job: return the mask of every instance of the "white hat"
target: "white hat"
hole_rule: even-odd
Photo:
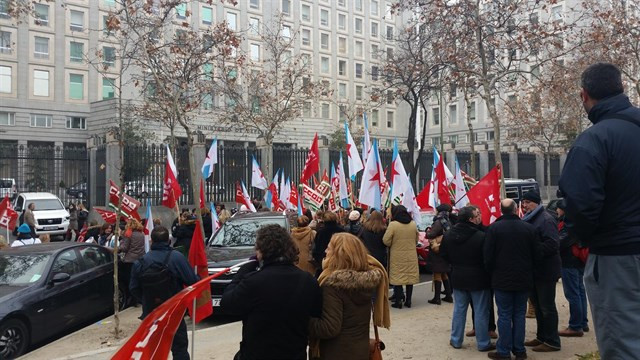
[[[354,210],[350,212],[349,216],[349,220],[352,221],[357,221],[360,217],[360,213],[356,210]]]

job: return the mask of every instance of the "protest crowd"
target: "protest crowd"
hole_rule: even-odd
[[[411,308],[413,287],[420,280],[416,249],[420,236],[416,223],[421,209],[432,208],[436,214],[426,233],[432,270],[434,295],[429,304],[453,303],[450,346],[459,350],[466,338],[475,338],[476,348],[492,359],[526,359],[528,350],[541,353],[560,351],[563,337],[580,337],[594,329],[602,359],[640,359],[638,296],[640,289],[638,257],[640,253],[640,201],[624,189],[640,181],[640,168],[628,154],[640,153],[640,112],[624,94],[619,70],[614,65],[598,63],[583,72],[581,98],[593,125],[580,136],[569,153],[560,182],[561,201],[556,212],[546,210],[538,191],[525,192],[519,202],[500,198],[500,167],[496,167],[467,192],[459,168],[450,178],[442,157],[435,163],[433,181],[416,197],[395,148],[389,190],[384,187],[375,140],[361,158],[353,145],[348,151],[349,175],[341,163],[314,189],[305,184],[318,169],[318,160],[311,147],[301,182],[302,195],[293,185],[281,187],[277,180],[268,185],[261,172],[252,185],[265,190],[265,199],[249,199],[244,183],[237,185],[237,201],[241,210],[230,212],[222,205],[182,210],[173,223],[166,227],[157,220],[129,218],[122,226],[122,237],[115,239],[114,224],[87,223],[88,212],[81,204],[68,206],[72,223],[66,241],[89,241],[111,248],[118,242],[118,251],[131,291],[142,306],[143,318],[163,301],[204,276],[195,273],[189,259],[202,227],[206,239],[229,219],[245,212],[274,211],[285,212],[293,225],[290,232],[277,225],[263,226],[256,234],[255,255],[240,267],[222,297],[221,305],[242,317],[242,341],[235,359],[375,359],[385,346],[370,337],[370,325],[389,329],[392,324],[390,308]],[[186,323],[182,320],[173,339],[173,359],[189,359]],[[24,246],[46,240],[36,238],[26,213],[13,246]],[[559,324],[555,285],[561,279],[570,314],[568,324]],[[344,178],[364,170],[359,198],[355,200]],[[167,264],[152,277],[144,271],[158,263]],[[525,340],[525,326],[536,327],[536,337]],[[474,327],[465,330],[468,308]],[[173,202],[168,207],[175,208],[175,189],[168,185]],[[593,325],[587,321],[590,304]],[[347,129],[347,142],[353,142]]]

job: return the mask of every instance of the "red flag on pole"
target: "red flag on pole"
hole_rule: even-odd
[[[500,205],[500,170],[497,165],[475,185],[467,192],[467,196],[471,204],[479,207],[482,214],[482,221],[485,226],[489,225],[501,216]]]
[[[201,279],[208,277],[208,265],[204,245],[204,240],[202,237],[202,231],[200,231],[201,224],[198,218],[196,221],[196,230],[194,231],[189,252],[188,259],[190,264],[195,267],[197,273]],[[195,309],[194,310],[192,304],[188,307],[189,313],[193,319],[195,310],[195,321],[197,323],[204,319],[212,314],[213,305],[212,304],[210,288],[206,287],[196,299]]]
[[[300,181],[300,183],[306,183],[313,175],[319,171],[319,158],[318,137],[317,132],[315,135],[305,163]]]
[[[202,178],[200,181],[200,197],[199,195],[200,203],[200,209],[202,209],[206,207],[205,196],[204,185],[204,181]]]
[[[452,205],[450,194],[448,190],[448,186],[447,179],[444,166],[444,156],[441,156],[439,161],[436,167],[435,171],[437,182],[437,189],[436,189],[439,199],[440,204],[447,204]]]
[[[126,194],[122,194],[122,212],[126,214],[128,217],[132,217],[138,220],[141,220],[137,210],[139,209],[140,203],[132,197]],[[117,185],[110,179],[110,202],[109,206],[117,210],[120,199],[120,191]]]
[[[423,210],[431,209],[431,207],[429,204],[429,197],[431,189],[432,183],[433,182],[429,181],[416,197],[416,200],[420,208]]]
[[[166,162],[164,179],[163,188],[163,194],[162,205],[166,207],[171,209],[175,208],[177,200],[182,194],[182,191],[179,184],[177,180],[178,173],[174,162],[168,146],[167,147],[167,158]]]
[[[111,224],[115,224],[116,222],[117,217],[115,212],[104,210],[97,208],[94,207],[93,210],[95,210],[102,218],[105,222]]]
[[[85,222],[76,239],[76,242],[84,242],[87,234],[88,230],[87,222]]]
[[[7,195],[0,203],[0,226],[9,230],[13,231],[16,226],[16,221],[19,215],[12,209],[10,201]]]

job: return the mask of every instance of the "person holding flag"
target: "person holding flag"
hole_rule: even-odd
[[[191,285],[198,281],[198,277],[195,273],[185,257],[179,252],[172,249],[170,245],[169,231],[163,226],[159,225],[155,227],[151,233],[151,246],[149,252],[133,265],[129,288],[131,292],[142,304],[142,316],[143,320],[154,309],[180,291],[183,287]],[[174,360],[189,360],[187,328],[183,318],[173,338],[171,349]]]

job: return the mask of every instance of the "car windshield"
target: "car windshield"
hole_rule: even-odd
[[[13,184],[14,183],[10,180],[4,179],[0,179],[0,188],[12,188]]]
[[[220,230],[215,235],[210,245],[215,246],[235,247],[240,246],[254,246],[256,239],[256,230],[265,225],[276,224],[286,228],[286,218],[251,218],[226,222]]]
[[[417,225],[419,231],[426,231],[427,227],[431,226],[433,222],[433,218],[436,216],[433,214],[421,213],[420,216],[420,220],[418,224]]]
[[[44,273],[46,265],[51,255],[49,254],[28,254],[20,255],[8,254],[0,254],[0,285],[26,285],[37,281],[44,276],[47,276]]]
[[[27,204],[32,203],[36,204],[35,205],[35,209],[36,211],[41,210],[63,210],[64,208],[63,204],[57,199],[40,199],[36,200],[32,200],[32,201],[27,200]]]

